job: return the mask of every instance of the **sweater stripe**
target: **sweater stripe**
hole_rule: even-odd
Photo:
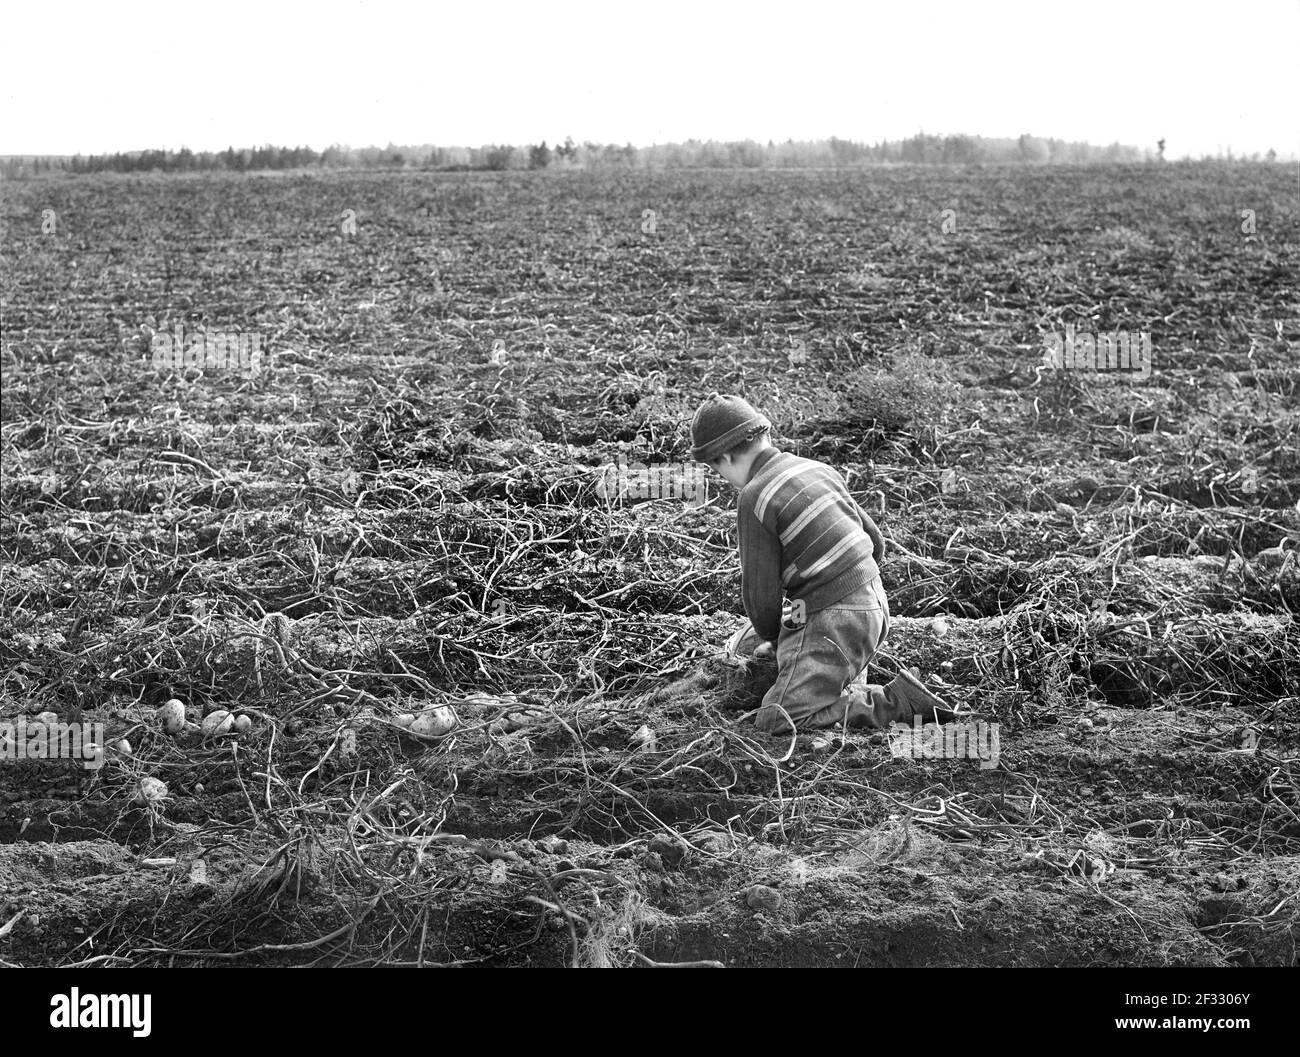
[[[871,543],[865,532],[860,532],[858,539],[851,535],[847,535],[831,548],[826,555],[805,570],[804,575],[810,578],[829,568],[847,551],[852,548],[859,547],[864,539],[869,553],[871,548]]]
[[[781,541],[783,546],[789,546],[796,536],[825,510],[838,502],[838,497],[832,493],[827,493],[818,499],[781,534]]]
[[[793,466],[778,474],[762,491],[755,506],[755,515],[759,521],[765,521],[767,508],[779,490],[783,485],[801,472],[801,467]]]

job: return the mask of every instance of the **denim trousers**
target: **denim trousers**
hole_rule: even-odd
[[[765,696],[754,723],[758,729],[772,734],[789,730],[791,722],[796,729],[816,729],[836,726],[843,722],[851,699],[844,689],[864,672],[870,659],[887,636],[889,628],[889,608],[880,577],[826,608],[808,614],[802,626],[790,627],[783,623],[776,646],[778,679]],[[752,634],[739,644],[742,651],[749,642],[756,646],[758,637]]]

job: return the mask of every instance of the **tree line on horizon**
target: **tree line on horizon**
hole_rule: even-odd
[[[814,141],[697,141],[637,147],[567,140],[561,145],[487,145],[475,148],[428,145],[354,148],[335,145],[318,152],[309,147],[268,146],[211,152],[149,150],[82,156],[11,156],[0,159],[0,175],[13,179],[50,173],[242,172],[317,169],[410,169],[432,171],[509,171],[551,169],[705,169],[847,168],[894,164],[1020,164],[1033,165],[1126,163],[1163,161],[1163,139],[1155,151],[1114,143],[1104,146],[1025,135],[1013,138],[920,134],[904,139],[867,144],[835,137]],[[1263,159],[1258,153],[1235,160],[1230,150],[1226,160],[1274,161],[1277,153],[1271,149]]]

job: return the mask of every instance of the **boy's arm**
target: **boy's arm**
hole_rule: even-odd
[[[775,641],[780,634],[783,590],[780,575],[781,549],[779,538],[756,519],[752,511],[742,508],[738,512],[743,603],[746,614],[759,637],[765,641]]]
[[[879,567],[883,560],[885,547],[883,536],[875,522],[859,502],[857,507],[862,526],[871,538],[873,542],[873,557]]]

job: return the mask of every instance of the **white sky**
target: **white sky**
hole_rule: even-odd
[[[206,149],[260,145],[482,144],[564,140],[647,143],[697,139],[897,139],[921,131],[996,136],[1034,135],[1148,147],[1164,136],[1169,158],[1206,153],[1300,153],[1300,0],[799,0],[795,2],[680,0],[577,2],[573,0],[310,0],[207,0],[21,0],[4,15],[6,62],[0,114],[0,154],[95,153],[156,147]]]

